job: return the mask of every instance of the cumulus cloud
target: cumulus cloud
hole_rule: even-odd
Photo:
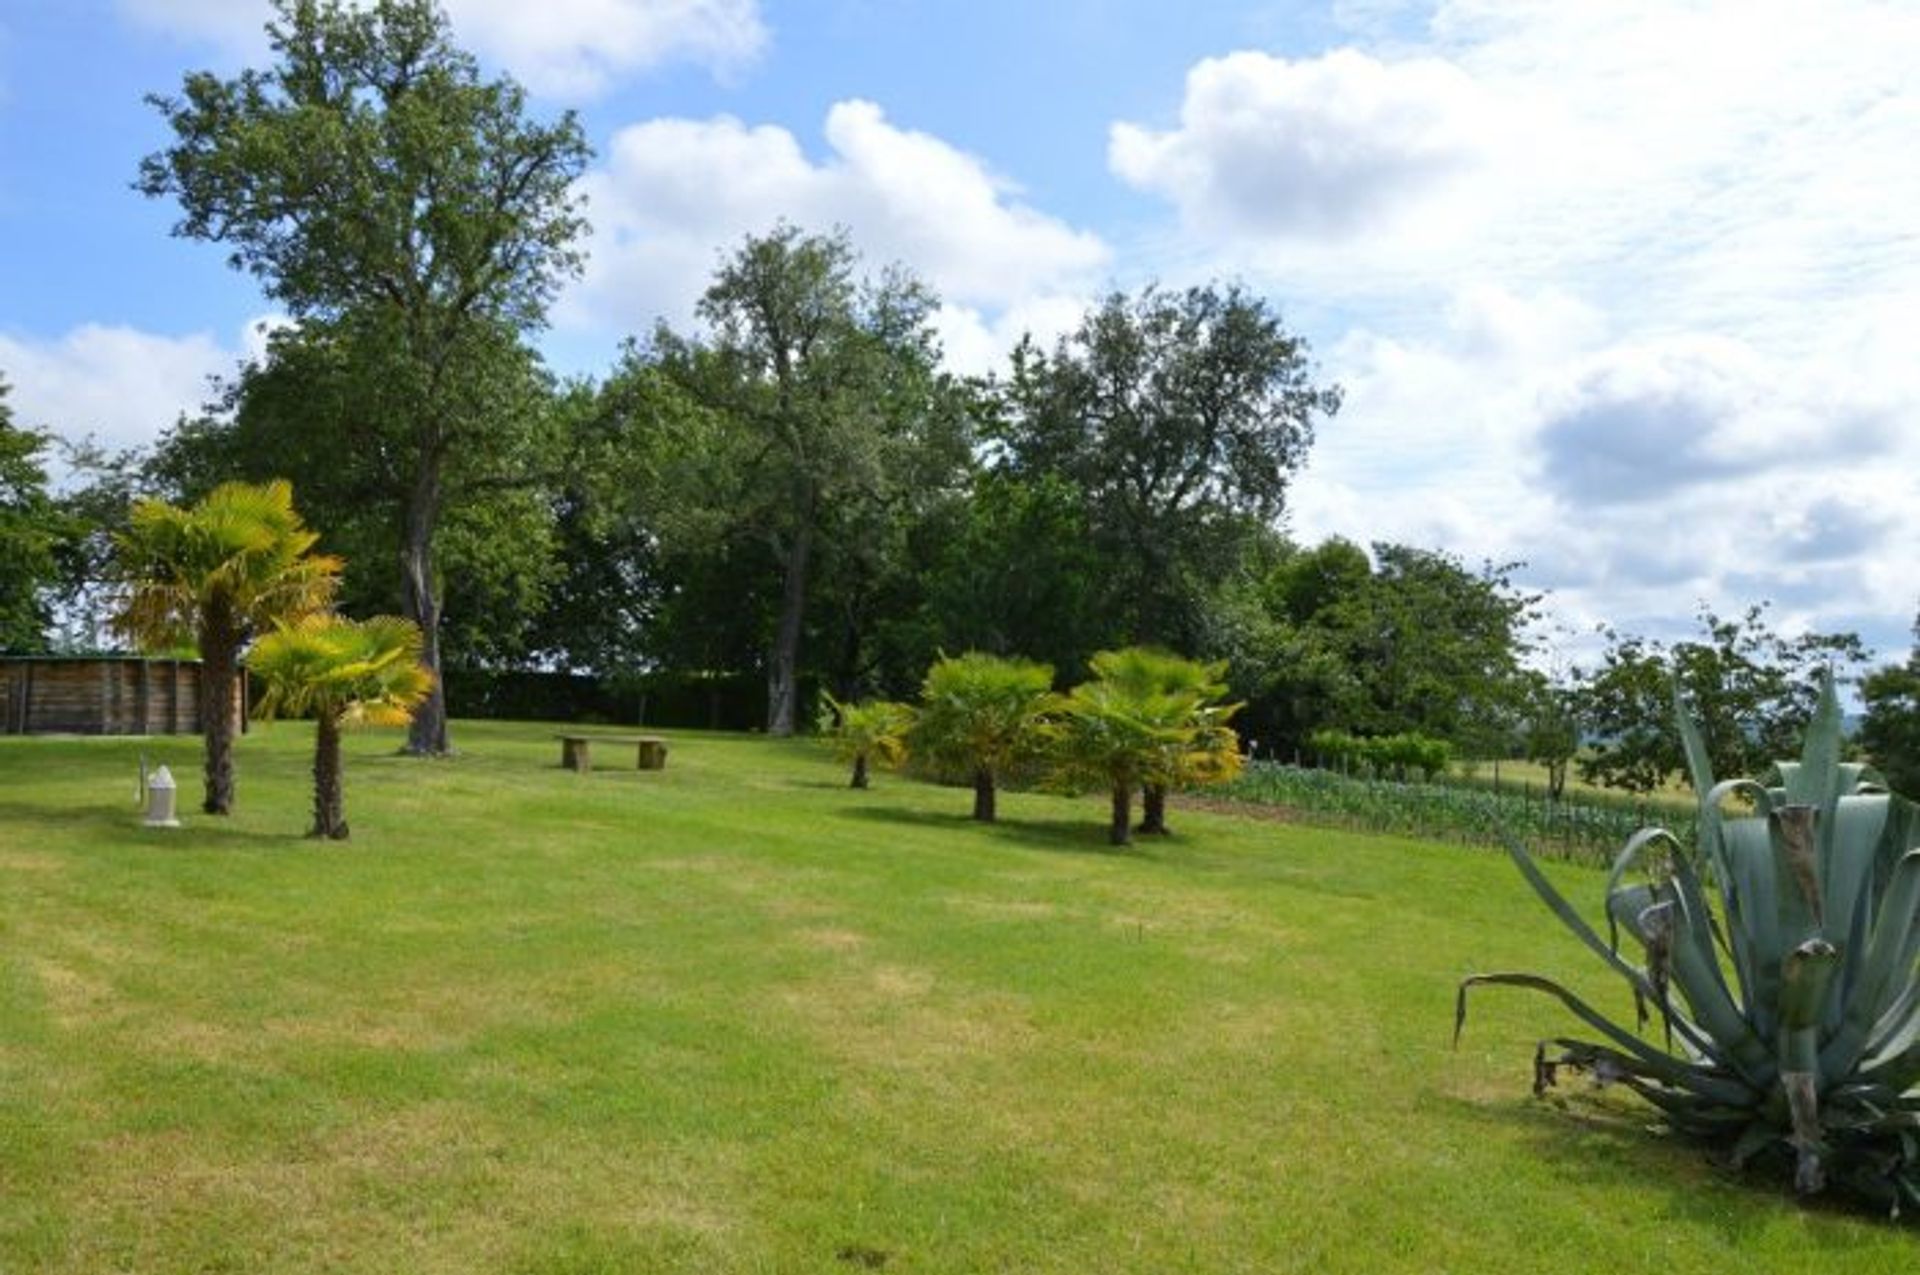
[[[1350,48],[1299,62],[1253,51],[1204,60],[1189,70],[1178,128],[1158,132],[1129,122],[1110,129],[1109,165],[1125,182],[1173,199],[1188,224],[1200,231],[1242,237],[1347,236],[1394,218],[1475,166],[1494,127],[1485,94],[1469,75],[1443,60],[1425,58],[1389,64]]]
[[[443,0],[459,40],[477,54],[508,69],[537,93],[578,97],[596,95],[625,74],[643,72],[670,62],[689,62],[724,76],[750,63],[762,53],[770,38],[756,0],[542,0],[537,5],[518,0]],[[234,57],[256,57],[267,49],[263,29],[272,11],[265,0],[118,0],[122,13],[140,25],[179,36],[213,42]]]
[[[1920,362],[1911,357],[1910,316],[1920,312],[1920,256],[1909,226],[1920,192],[1911,139],[1920,132],[1920,7],[1886,0],[1829,0],[1816,22],[1778,0],[1426,0],[1342,0],[1336,13],[1363,48],[1299,62],[1249,52],[1207,59],[1167,89],[1180,118],[1171,129],[1115,124],[1108,161],[1119,179],[1164,198],[1178,229],[1165,258],[1198,272],[1242,273],[1283,298],[1306,297],[1349,328],[1318,334],[1349,400],[1322,435],[1295,499],[1297,528],[1445,544],[1472,557],[1525,557],[1573,624],[1667,615],[1684,625],[1700,600],[1728,612],[1773,595],[1783,627],[1861,622],[1898,632],[1911,620],[1920,457]],[[1335,108],[1351,85],[1371,82],[1406,111]],[[1325,107],[1299,88],[1318,75]]]
[[[210,378],[233,373],[240,352],[205,332],[173,337],[122,326],[87,324],[48,340],[0,334],[0,371],[12,382],[15,419],[73,441],[90,434],[112,448],[149,445],[183,413],[196,412],[210,397]]]
[[[1058,298],[1082,295],[1109,262],[1102,240],[1021,203],[1016,189],[977,158],[930,134],[898,128],[871,102],[845,101],[830,108],[823,129],[830,154],[816,162],[793,134],[780,126],[751,126],[732,118],[651,120],[619,131],[604,162],[582,181],[595,230],[587,277],[562,305],[562,322],[642,329],[657,315],[684,323],[718,262],[747,235],[765,233],[781,218],[812,231],[844,225],[871,266],[898,260],[926,279],[954,309],[942,323],[951,345],[964,346],[1007,313],[1047,314]]]

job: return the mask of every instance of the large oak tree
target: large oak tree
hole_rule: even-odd
[[[228,245],[232,265],[252,273],[297,319],[353,324],[360,333],[377,332],[387,356],[407,369],[391,423],[407,491],[398,558],[402,610],[424,631],[423,661],[437,674],[443,596],[434,547],[447,505],[446,473],[456,453],[493,447],[486,419],[473,416],[460,378],[489,361],[473,356],[478,345],[540,327],[559,283],[579,270],[583,221],[573,185],[590,155],[581,128],[570,112],[548,123],[529,118],[523,91],[509,79],[483,80],[475,60],[453,45],[447,20],[433,0],[274,0],[273,63],[226,80],[204,71],[187,76],[180,96],[150,98],[174,132],[174,144],[142,161],[138,187],[149,196],[174,196],[184,211],[175,233]],[[408,747],[424,754],[448,750],[445,702],[437,687],[414,718]]]

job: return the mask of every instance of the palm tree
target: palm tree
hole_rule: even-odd
[[[915,713],[911,706],[893,701],[875,700],[847,705],[825,694],[829,708],[822,721],[827,740],[838,756],[852,764],[850,788],[868,789],[870,761],[890,768],[904,760],[907,751],[906,736],[914,721]]]
[[[133,503],[128,529],[116,536],[116,570],[125,590],[113,627],[147,651],[196,645],[203,664],[203,731],[205,742],[205,812],[229,815],[233,802],[233,737],[239,657],[250,639],[277,622],[289,621],[326,607],[337,589],[341,560],[309,553],[319,536],[307,528],[293,507],[291,484],[276,480],[265,484],[224,483],[188,509],[147,497]]]
[[[341,733],[344,725],[405,725],[433,686],[432,674],[420,661],[422,634],[416,623],[387,615],[359,622],[332,615],[312,614],[262,637],[253,648],[247,664],[267,688],[257,710],[263,718],[279,714],[312,714],[316,723],[314,775],[314,823],[309,836],[345,840],[349,834],[343,807]]]
[[[1238,738],[1225,724],[1238,707],[1219,704],[1226,690],[1226,661],[1206,662],[1187,659],[1159,648],[1135,646],[1116,651],[1098,652],[1089,663],[1098,679],[1118,685],[1135,698],[1159,694],[1192,696],[1189,721],[1195,729],[1192,737],[1170,760],[1171,782],[1217,782],[1238,772]],[[1165,809],[1168,780],[1148,779],[1142,787],[1143,818],[1137,832],[1166,835]],[[1223,766],[1229,768],[1226,774],[1218,773]]]
[[[971,776],[975,797],[972,818],[992,822],[997,812],[997,780],[1008,768],[1040,752],[1049,730],[1049,716],[1059,701],[1051,691],[1053,671],[1048,665],[971,651],[957,657],[943,657],[930,668],[923,685],[919,715],[909,736],[910,747],[943,769]]]
[[[1089,663],[1097,676],[1068,695],[1060,761],[1069,778],[1106,784],[1113,792],[1111,844],[1129,845],[1132,793],[1138,788],[1144,802],[1141,832],[1165,834],[1165,793],[1176,784],[1221,782],[1239,771],[1241,761],[1236,734],[1227,723],[1240,706],[1213,702],[1224,690],[1225,664],[1191,661],[1154,648],[1135,647],[1097,653]]]

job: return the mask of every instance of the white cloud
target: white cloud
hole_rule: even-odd
[[[1911,619],[1911,565],[1920,542],[1914,527],[1920,432],[1900,425],[1920,417],[1920,372],[1867,386],[1813,361],[1783,366],[1740,340],[1689,335],[1637,342],[1576,321],[1550,349],[1529,349],[1482,340],[1480,313],[1504,314],[1515,331],[1550,329],[1552,315],[1580,312],[1568,299],[1491,293],[1460,299],[1448,309],[1458,322],[1418,339],[1395,339],[1360,329],[1331,347],[1328,372],[1349,387],[1347,407],[1322,431],[1308,472],[1295,489],[1295,529],[1310,540],[1331,534],[1444,546],[1471,559],[1527,559],[1526,581],[1553,590],[1555,612],[1579,635],[1604,620],[1670,637],[1686,629],[1699,602],[1730,615],[1763,598],[1777,602],[1773,621],[1785,630],[1864,626],[1892,642]]]
[[[596,95],[620,77],[673,62],[690,62],[724,76],[752,62],[763,52],[770,38],[756,0],[469,0],[444,0],[457,39],[477,54],[508,69],[537,93],[577,97]],[[184,38],[211,41],[233,57],[253,59],[266,52],[264,26],[272,12],[265,0],[118,0],[122,13],[139,24]]]
[[[1730,612],[1772,595],[1782,625],[1862,624],[1904,633],[1915,601],[1910,566],[1920,552],[1920,361],[1911,356],[1911,317],[1920,312],[1920,246],[1910,228],[1920,189],[1912,142],[1920,133],[1920,7],[1900,0],[1828,0],[1816,15],[1784,0],[1438,0],[1424,5],[1425,40],[1399,0],[1349,7],[1354,29],[1380,43],[1299,63],[1244,53],[1198,63],[1187,78],[1178,128],[1158,132],[1117,124],[1109,162],[1119,178],[1164,196],[1179,222],[1178,271],[1248,275],[1281,299],[1306,298],[1350,329],[1316,333],[1348,405],[1324,430],[1295,496],[1298,529],[1442,544],[1473,557],[1526,557],[1572,621],[1667,616],[1685,624],[1698,600]],[[1357,83],[1403,111],[1335,108]],[[1299,88],[1318,76],[1325,103]]]
[[[845,226],[870,267],[898,260],[926,279],[951,307],[941,325],[955,353],[976,358],[982,334],[1009,314],[1045,315],[1050,326],[1061,298],[1085,295],[1108,264],[1108,250],[1100,239],[1019,202],[1017,190],[974,157],[929,134],[897,128],[871,102],[847,101],[831,107],[823,129],[831,155],[815,163],[790,131],[774,126],[751,127],[727,116],[709,120],[661,119],[629,126],[614,137],[604,164],[583,179],[594,235],[586,280],[562,302],[561,322],[643,330],[656,315],[684,324],[719,260],[749,234],[766,233],[780,218],[811,231]]]
[[[1484,94],[1470,76],[1445,61],[1427,58],[1389,64],[1349,48],[1297,62],[1253,51],[1200,61],[1188,74],[1178,129],[1159,133],[1131,123],[1117,123],[1110,131],[1109,163],[1124,181],[1171,198],[1194,230],[1237,238],[1349,236],[1401,216],[1475,167],[1494,127]]]
[[[241,353],[204,332],[172,337],[122,326],[85,324],[51,340],[0,334],[0,369],[15,387],[12,397],[16,420],[72,440],[91,434],[113,448],[150,444],[183,413],[196,412],[210,398],[210,378],[233,373]]]

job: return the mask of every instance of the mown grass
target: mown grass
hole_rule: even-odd
[[[386,735],[348,741],[348,845],[305,842],[307,730],[283,723],[242,742],[238,814],[168,834],[139,829],[130,796],[140,747],[170,763],[195,792],[195,741],[0,740],[0,1271],[781,1272],[1555,1271],[1909,1270],[1915,1233],[1832,1205],[1809,1209],[1654,1132],[1643,1108],[1580,1090],[1551,1105],[1526,1095],[1532,1040],[1568,1025],[1550,1004],[1489,992],[1457,1053],[1449,1049],[1454,982],[1467,971],[1521,967],[1559,973],[1630,1013],[1493,854],[1176,810],[1176,837],[1121,854],[1105,849],[1100,802],[1012,794],[997,828],[967,823],[968,795],[884,776],[864,795],[809,746],[738,738],[678,736],[667,772],[562,772],[546,728],[465,724],[457,761],[403,761]],[[1552,868],[1578,898],[1598,893],[1597,874]]]

